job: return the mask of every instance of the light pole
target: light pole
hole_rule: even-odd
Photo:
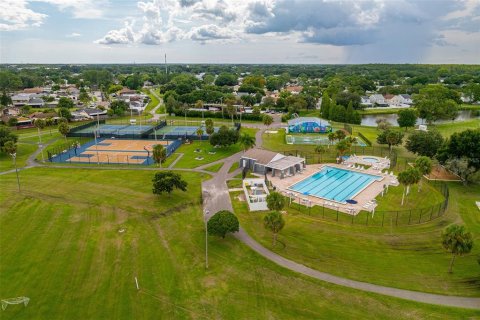
[[[204,212],[205,234],[205,268],[208,269],[208,223],[208,216],[209,212],[210,211],[206,210]]]
[[[19,178],[18,170],[16,162],[16,152],[9,154],[11,155],[14,162],[15,169],[16,173],[18,188],[19,193],[21,191],[20,187],[20,183]]]

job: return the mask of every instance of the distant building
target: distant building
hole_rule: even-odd
[[[401,94],[399,95],[395,95],[391,100],[390,98],[391,105],[400,106],[407,105],[411,105],[413,102],[411,96],[407,94]]]
[[[385,99],[383,95],[379,94],[372,94],[374,95],[370,95],[369,100],[370,98],[370,103],[373,105],[377,104],[380,105],[386,105]]]
[[[284,89],[287,91],[291,93],[292,94],[298,94],[302,92],[303,88],[303,86],[288,86]]]

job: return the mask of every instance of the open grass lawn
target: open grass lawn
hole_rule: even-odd
[[[223,165],[223,162],[219,162],[221,163],[217,163],[210,166],[204,169],[204,170],[212,172],[218,172]]]
[[[475,193],[478,197],[479,187],[469,188],[453,182],[450,186],[452,201],[445,216],[431,222],[415,226],[392,227],[388,221],[384,227],[370,227],[358,225],[340,224],[334,221],[321,219],[317,216],[287,208],[286,225],[279,235],[279,244],[272,248],[272,235],[263,228],[263,213],[248,213],[247,203],[234,200],[235,213],[239,216],[241,224],[251,236],[268,248],[284,256],[319,270],[357,280],[406,289],[453,295],[480,296],[480,269],[476,260],[480,252],[480,246],[474,247],[472,253],[456,260],[453,275],[447,272],[451,256],[445,252],[440,243],[440,235],[443,229],[452,222],[465,223],[477,242],[480,241],[480,227],[477,209],[474,204]],[[417,204],[422,201],[419,197]],[[426,192],[423,197],[428,197]]]
[[[479,129],[480,127],[480,120],[478,119],[474,119],[466,121],[449,123],[444,124],[440,124],[432,126],[436,128],[443,136],[448,137],[452,135],[454,133],[464,131],[468,129]]]
[[[228,173],[232,173],[234,171],[239,168],[239,162],[235,162],[235,164],[234,162],[230,168],[229,167]]]
[[[175,191],[171,196],[156,196],[151,193],[150,182],[153,172],[120,170],[83,170],[40,168],[22,171],[21,176],[25,191],[21,194],[15,193],[15,178],[12,174],[0,176],[0,239],[2,258],[0,262],[0,294],[2,298],[28,296],[31,300],[26,308],[22,305],[11,305],[1,312],[2,319],[234,319],[299,319],[326,318],[345,319],[370,317],[380,319],[438,319],[478,316],[476,311],[425,305],[334,286],[289,272],[264,259],[231,237],[224,239],[209,237],[209,270],[204,267],[204,228],[199,200],[201,175],[191,173],[182,173],[189,184],[188,192]],[[138,278],[140,290],[136,290],[134,277]]]
[[[239,143],[227,147],[215,148],[211,145],[209,141],[192,141],[192,143],[188,145],[184,144],[179,148],[177,149],[176,153],[184,153],[183,157],[176,163],[175,168],[193,168],[219,160],[230,156],[238,152],[242,151],[242,147]],[[240,133],[246,133],[253,136],[255,135],[256,129],[248,128],[241,128]],[[203,157],[203,160],[196,160],[197,157]],[[194,152],[198,149],[201,152]],[[214,154],[210,154],[210,152],[214,152]]]
[[[362,115],[381,114],[395,114],[402,110],[407,109],[405,108],[383,108],[385,109],[377,108],[379,109],[365,108],[367,109],[359,110],[359,113]]]
[[[150,112],[153,108],[157,106],[159,102],[159,99],[153,94],[148,90],[144,90],[145,93],[150,97],[150,101],[147,105],[145,109],[145,112]],[[157,93],[158,95],[158,90]]]

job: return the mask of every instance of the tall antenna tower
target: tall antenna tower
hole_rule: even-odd
[[[167,65],[167,57],[165,52],[165,73],[168,74]]]

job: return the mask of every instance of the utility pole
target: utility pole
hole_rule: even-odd
[[[12,153],[11,155],[13,159],[16,173],[18,187],[18,191],[21,192],[20,183],[19,178],[17,165],[16,160],[16,152]]]
[[[168,74],[167,63],[167,57],[165,52],[165,74]]]
[[[205,268],[208,269],[208,216],[209,212],[210,211],[206,210],[204,212],[205,231]]]

